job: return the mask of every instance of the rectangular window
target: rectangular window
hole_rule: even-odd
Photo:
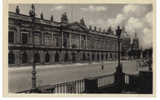
[[[56,47],[60,47],[61,45],[61,37],[59,35],[55,34],[54,35],[55,44],[54,42],[55,46]]]
[[[40,40],[40,33],[34,33],[34,44],[36,45],[40,45],[41,41]]]
[[[51,45],[52,37],[51,35],[46,33],[45,36],[45,45]]]
[[[8,38],[9,42],[10,43],[14,43],[14,32],[13,31],[9,31],[9,40]]]
[[[68,33],[64,33],[63,36],[63,44],[64,48],[70,47],[69,46],[69,34]]]
[[[28,40],[28,35],[25,31],[25,33],[22,33],[22,42],[23,44],[27,44]]]
[[[72,45],[71,43],[72,48],[79,48],[80,46],[80,36],[75,34],[72,34]]]
[[[86,44],[85,37],[83,34],[81,37],[81,47],[83,50],[86,46],[86,45],[85,42]]]

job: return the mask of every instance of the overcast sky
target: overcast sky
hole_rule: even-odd
[[[55,21],[60,21],[60,18],[63,13],[66,12],[68,16],[69,22],[78,21],[83,17],[87,25],[97,26],[97,28],[101,27],[103,29],[107,29],[110,25],[114,30],[117,25],[124,26],[128,34],[132,37],[133,37],[135,32],[136,32],[140,40],[140,43],[141,47],[146,48],[147,48],[151,47],[152,43],[152,5],[150,4],[137,4],[133,5],[121,4],[85,4],[81,5],[77,4],[51,4],[35,4],[36,13],[37,17],[40,17],[40,13],[42,12],[44,16],[45,19],[50,19],[50,16],[53,15]],[[27,14],[27,16],[32,5],[28,4],[21,4],[19,5],[20,9],[20,13]],[[11,11],[15,12],[16,5],[12,5],[14,4],[10,5],[9,6],[9,11]]]

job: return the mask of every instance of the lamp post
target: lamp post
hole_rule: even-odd
[[[32,70],[32,92],[35,92],[36,90],[36,65],[35,62],[36,64],[35,59],[35,45],[34,41],[35,43],[34,38],[34,31],[33,33],[34,28],[35,16],[35,8],[33,4],[32,3],[32,8],[29,13],[32,20],[31,30],[32,36],[33,50],[33,57]]]
[[[121,66],[120,63],[120,39],[121,31],[122,31],[119,26],[118,26],[116,30],[116,33],[118,41],[118,67]]]
[[[116,69],[115,77],[115,81],[118,86],[117,87],[119,88],[117,92],[121,92],[123,89],[124,84],[124,80],[122,68],[122,64],[120,62],[120,39],[121,31],[122,31],[119,26],[118,26],[116,30],[117,39],[119,40],[117,40],[118,44],[118,65]]]

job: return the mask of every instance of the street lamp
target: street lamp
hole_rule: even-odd
[[[115,81],[118,86],[119,90],[118,92],[121,92],[123,88],[124,83],[124,79],[122,69],[122,64],[120,62],[120,39],[121,31],[122,31],[119,26],[118,26],[116,30],[116,33],[118,41],[118,65],[116,69],[115,77]]]
[[[34,28],[35,14],[35,8],[33,4],[32,3],[32,7],[30,8],[32,8],[29,13],[32,20],[31,31],[32,35],[33,49],[33,57],[32,70],[32,92],[35,92],[36,88],[36,65],[35,62],[36,64],[35,59],[35,45],[34,41],[35,43],[34,38],[34,31],[33,33]]]
[[[118,67],[122,66],[120,64],[120,37],[122,29],[121,31],[120,26],[118,26],[116,30],[116,33],[118,41]]]

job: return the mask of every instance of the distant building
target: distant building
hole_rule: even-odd
[[[17,7],[16,12],[9,12],[9,19],[8,44],[8,60],[9,66],[12,66],[31,65],[33,60],[33,42],[32,37],[34,37],[35,49],[35,53],[36,63],[39,64],[47,64],[64,63],[85,62],[95,62],[112,60],[116,60],[117,52],[117,38],[115,35],[111,34],[106,31],[97,30],[96,25],[93,30],[91,25],[89,28],[85,25],[85,22],[83,18],[78,22],[69,23],[68,16],[67,18],[67,13],[62,14],[61,21],[62,22],[57,22],[53,20],[53,15],[52,15],[50,20],[46,20],[43,16],[43,13],[41,13],[40,18],[36,17],[34,23],[32,23],[31,17],[28,15],[24,15],[20,13],[20,11],[19,7]],[[32,27],[32,24],[34,24],[34,27]],[[33,28],[33,33],[32,31]]]

